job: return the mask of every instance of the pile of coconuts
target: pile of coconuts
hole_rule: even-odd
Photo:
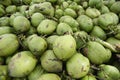
[[[120,0],[0,0],[0,80],[120,80]]]

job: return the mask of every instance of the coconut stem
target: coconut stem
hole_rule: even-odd
[[[97,38],[94,40],[98,42],[109,49],[114,52],[118,52],[116,49],[116,47],[112,45],[107,42],[104,41]]]
[[[90,66],[90,67],[95,70],[99,70],[101,69],[93,65]]]

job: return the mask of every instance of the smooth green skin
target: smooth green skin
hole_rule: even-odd
[[[34,69],[28,76],[28,80],[37,80],[41,75],[45,73],[45,71],[42,67],[41,65],[37,65]]]
[[[29,8],[28,12],[30,16],[35,13],[37,12],[41,13],[46,16],[51,18],[52,17],[54,16],[54,11],[55,11],[51,3],[50,2],[46,2],[43,0],[44,1],[40,0],[42,1],[38,3],[34,3],[29,6]]]
[[[59,19],[59,18],[63,16],[63,12],[64,13],[62,9],[56,9],[55,12],[55,17]]]
[[[30,22],[26,17],[22,16],[18,16],[14,18],[13,22],[13,26],[17,33],[22,33],[28,31],[30,28]]]
[[[29,6],[29,10],[25,11],[25,14],[31,16],[35,13],[38,12],[39,12],[39,4],[33,4]]]
[[[73,31],[73,32],[78,30],[79,23],[73,18],[70,16],[63,16],[58,20],[61,22],[66,23],[71,26],[71,27]]]
[[[78,5],[78,10],[81,9],[85,9],[80,5]]]
[[[44,34],[48,35],[52,34],[55,30],[57,26],[57,22],[49,19],[46,19],[44,20],[38,25],[37,30],[38,34]]]
[[[103,4],[103,0],[89,0],[89,6],[91,7],[95,7],[99,9],[100,9]]]
[[[40,56],[42,53],[43,55],[43,53],[47,48],[47,43],[42,37],[32,34],[34,35],[30,35],[27,40],[28,47],[30,50],[30,52],[31,50],[33,54],[36,55]]]
[[[76,50],[76,42],[74,38],[70,35],[64,35],[59,37],[58,37],[53,44],[53,50],[57,58],[63,61],[66,61],[67,60],[75,54]]]
[[[38,5],[39,9],[39,13],[40,12],[46,15],[53,17],[54,15],[54,9],[51,3],[49,2],[42,2],[44,3],[39,3],[39,7]]]
[[[90,32],[93,28],[93,22],[91,18],[85,15],[80,15],[77,19],[78,22],[80,26],[79,27],[80,29],[86,31],[86,32]]]
[[[108,62],[112,56],[111,50],[107,48],[106,49],[107,54],[105,55],[109,55],[106,57],[110,58],[105,61]]]
[[[118,17],[115,13],[109,12],[111,13],[106,13],[99,16],[98,21],[98,25],[99,23],[100,27],[106,30],[107,30],[109,26],[117,24],[119,21]]]
[[[79,8],[77,13],[78,13],[79,16],[82,15],[86,14],[85,13],[85,11],[83,7],[81,5],[80,8]]]
[[[32,72],[36,65],[37,61],[35,57],[34,57],[30,51],[22,51],[17,53],[13,56],[12,57],[9,63],[8,62],[8,66],[9,76],[14,77],[25,77],[27,75],[31,72]]]
[[[119,70],[115,67],[111,65],[107,65],[103,64],[99,66],[101,70],[97,72],[97,74],[100,79],[107,80],[116,80],[120,79],[120,74]]]
[[[87,8],[88,6],[88,2],[86,1],[85,0],[82,4],[83,8]]]
[[[36,80],[61,80],[59,76],[57,74],[51,73],[47,73],[42,75],[39,77],[40,78]]]
[[[15,13],[17,11],[17,7],[15,5],[11,5],[7,7],[6,7],[5,11],[7,12],[5,13],[11,14]]]
[[[92,8],[88,7],[86,10],[86,12],[85,12],[87,16],[89,16],[91,18],[95,18],[101,15],[100,11],[98,9],[94,8]]]
[[[0,17],[1,17],[5,14],[5,10],[1,7],[0,8]]]
[[[71,2],[69,6],[68,7],[76,11],[78,10],[78,6],[80,6],[75,2]]]
[[[38,26],[42,21],[43,20],[45,19],[44,15],[40,13],[37,12],[35,13],[31,16],[31,23],[34,27],[38,27]]]
[[[88,34],[84,31],[78,31],[74,33],[74,37],[76,41],[77,45],[77,49],[81,49],[85,44],[86,43],[85,40],[86,39]]]
[[[72,29],[68,24],[64,23],[63,24],[62,22],[58,24],[56,29],[56,33],[59,35],[63,35],[67,33],[71,33],[72,34],[73,33]]]
[[[60,36],[56,35],[52,35],[48,37],[47,36],[46,42],[47,40],[48,48],[49,49],[53,49],[53,44],[55,40]]]
[[[90,35],[96,37],[101,38],[99,39],[105,40],[107,37],[105,32],[101,27],[97,26],[95,26],[91,32]]]
[[[119,10],[120,6],[120,1],[116,1],[115,4],[114,2],[110,8],[111,11],[115,13],[120,13],[120,8]]]
[[[11,55],[18,49],[19,45],[19,43],[16,35],[12,34],[2,34],[4,35],[0,35],[0,46],[1,44],[0,49],[0,56],[7,56]],[[11,44],[11,42],[12,42],[12,43]]]
[[[1,27],[0,28],[0,35],[1,35],[14,32],[14,29],[11,27],[7,26],[3,27],[5,26]]]
[[[72,9],[70,8],[66,8],[64,11],[64,15],[67,15],[72,17],[75,18],[77,17],[77,13]]]
[[[15,13],[10,16],[10,21],[9,19],[10,23],[9,21],[11,27],[12,25],[13,27],[13,22],[15,17],[20,16],[24,16],[19,12],[17,12]]]
[[[108,13],[113,17],[113,24],[115,25],[119,23],[119,18],[117,14],[110,12],[112,13]]]
[[[66,68],[68,73],[71,77],[76,79],[84,77],[88,72],[90,67],[90,63],[88,59],[89,58],[84,57],[81,53],[77,53],[75,54],[68,60],[66,64]]]
[[[115,46],[118,45],[120,45],[120,40],[113,37],[109,37],[106,41],[111,44]]]
[[[88,45],[84,48],[84,53],[88,58],[91,62],[92,63],[97,64],[101,64],[109,61],[111,57],[112,54],[110,50],[104,48],[100,43],[92,41],[90,41],[86,44]]]
[[[19,7],[18,11],[24,15],[25,15],[25,11],[29,8],[28,5],[23,5]]]
[[[60,9],[65,10],[67,7],[68,9],[69,4],[65,1],[60,5]]]
[[[87,75],[85,76],[81,79],[79,80],[98,80],[94,77],[96,76],[91,75]]]
[[[103,0],[104,5],[106,5],[109,9],[112,5],[113,4],[117,1],[115,0]]]
[[[9,17],[1,17],[0,20],[0,26],[9,26]]]
[[[104,14],[110,12],[109,8],[107,6],[103,5],[100,10],[101,14]]]
[[[53,51],[54,50],[48,50],[44,52],[40,59],[41,63],[41,65],[43,68],[44,69],[48,72],[61,72],[62,70],[62,61],[58,60]]]

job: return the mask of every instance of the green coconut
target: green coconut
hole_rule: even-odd
[[[53,49],[53,44],[55,40],[60,36],[57,35],[52,35],[48,37],[47,38],[46,40],[48,44],[48,49]]]
[[[14,34],[2,34],[4,35],[0,35],[0,46],[1,44],[0,49],[0,56],[8,56],[14,54],[14,52],[18,49],[19,45],[19,43],[16,35]]]
[[[94,27],[90,34],[92,36],[97,37],[103,40],[104,40],[108,37],[107,36],[105,32],[102,28],[98,26],[94,26]]]
[[[45,39],[41,38],[43,37],[38,36],[35,34],[31,35],[27,38],[27,43],[28,47],[30,50],[30,52],[31,50],[33,54],[37,56],[39,56],[43,54],[43,53],[47,48],[47,41],[46,43]]]
[[[79,25],[80,30],[85,30],[83,31],[90,32],[93,28],[93,22],[91,18],[86,15],[80,15],[77,19],[78,22],[80,26]]]
[[[37,65],[32,72],[28,75],[28,79],[31,80],[36,80],[43,74],[47,72],[42,68],[42,66],[41,65]]]
[[[26,17],[22,16],[18,16],[14,18],[13,22],[13,26],[17,33],[22,33],[28,31],[30,28],[30,22]]]
[[[120,74],[119,70],[115,67],[111,65],[107,65],[103,64],[99,66],[100,70],[100,71],[97,72],[97,74],[99,78],[99,79],[108,80],[119,80],[120,78]]]
[[[89,58],[87,58],[80,53],[77,53],[74,55],[67,61],[66,66],[67,71],[69,75],[73,78],[77,78],[78,79],[84,77],[86,75],[87,75],[88,72],[90,67],[90,63],[88,59]]]
[[[57,74],[51,73],[47,73],[42,75],[36,80],[61,80],[59,76]]]
[[[22,51],[17,53],[13,56],[12,57],[9,63],[8,62],[8,66],[9,76],[14,77],[24,77],[32,72],[36,65],[37,61],[36,59],[30,51]]]
[[[48,72],[61,72],[62,70],[62,61],[61,61],[58,59],[57,58],[54,53],[53,50],[46,50],[43,54],[40,59],[41,63],[41,65],[43,68],[44,69]],[[53,67],[54,67],[54,68],[53,69]]]
[[[56,33],[59,35],[63,35],[69,33],[67,34],[72,34],[73,33],[72,29],[68,24],[64,23],[63,24],[62,22],[58,24],[56,29]]]
[[[79,80],[97,80],[94,75],[87,75],[82,78]]]
[[[74,55],[72,54],[75,54],[76,50],[76,42],[74,38],[70,35],[64,35],[59,37],[58,37],[53,44],[53,50],[57,58],[61,60],[65,61]]]
[[[44,34],[48,35],[52,34],[55,30],[57,26],[57,22],[53,20],[48,19],[44,19],[38,26],[37,28],[37,32],[40,34]]]
[[[104,47],[104,46],[97,42],[93,41],[89,41],[83,51],[84,51],[84,53],[92,63],[96,64],[100,64],[108,62],[110,59],[112,54],[110,50],[105,48]]]

